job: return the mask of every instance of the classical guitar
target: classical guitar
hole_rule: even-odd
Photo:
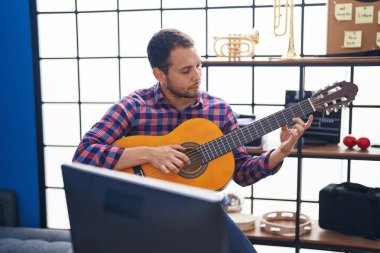
[[[317,111],[325,111],[329,113],[333,110],[337,111],[355,99],[358,89],[355,84],[344,81],[334,84],[318,91],[311,97],[278,112],[224,135],[216,124],[206,119],[200,118],[189,119],[180,125],[167,135],[161,136],[144,136],[138,135],[125,137],[120,139],[113,143],[113,145],[126,148],[144,146],[154,147],[171,144],[179,144],[187,148],[184,152],[192,163],[182,168],[178,174],[172,173],[168,175],[155,168],[149,163],[131,168],[126,168],[121,171],[148,177],[214,190],[219,190],[224,188],[231,179],[233,174],[235,165],[232,150],[275,130],[284,125],[292,123],[292,118],[305,116]]]

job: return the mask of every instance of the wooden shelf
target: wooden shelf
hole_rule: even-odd
[[[309,248],[316,248],[335,249],[343,251],[349,251],[354,249],[359,250],[363,250],[373,252],[380,252],[380,240],[374,240],[368,239],[361,237],[356,236],[352,236],[320,228],[317,221],[313,221],[311,233],[300,236],[300,243],[302,247]],[[275,235],[262,230],[260,227],[260,220],[256,219],[255,229],[250,231],[246,231],[245,233],[249,240],[254,244],[265,244],[269,242],[273,244],[293,246],[295,242],[295,237],[291,237]]]
[[[378,66],[380,63],[380,57],[376,56],[371,57],[307,57],[295,59],[268,58],[261,58],[257,57],[254,59],[244,59],[240,61],[230,61],[225,58],[211,58],[201,62],[203,66],[269,66],[333,66],[345,66],[349,65],[362,66]]]
[[[342,145],[321,145],[319,146],[304,146],[301,151],[302,157],[306,157],[313,158],[311,157],[322,158],[327,158],[346,159],[369,160],[373,160],[380,161],[380,148],[368,148],[368,150],[361,150],[358,148],[354,148],[350,149]],[[247,147],[247,152],[254,155],[258,155],[268,150],[270,147],[264,146],[265,147],[260,149]],[[291,156],[297,156],[297,150],[296,148],[291,151]]]
[[[313,223],[311,233],[301,236],[298,238],[275,235],[261,230],[258,219],[255,230],[244,232],[253,244],[258,244],[307,248],[314,249],[340,251],[350,252],[351,251],[376,252],[380,253],[380,240],[371,240],[360,237],[347,235],[340,233],[320,228],[317,221]],[[300,87],[305,87],[304,78],[307,67],[336,67],[341,66],[346,67],[369,66],[380,66],[380,56],[362,57],[306,57],[295,59],[267,58],[256,56],[254,59],[250,58],[244,58],[240,61],[230,61],[226,58],[216,57],[210,57],[201,63],[205,67],[299,67],[301,76],[300,81]],[[380,148],[370,148],[364,151],[357,148],[349,149],[342,145],[321,145],[319,146],[303,146],[301,150],[293,149],[290,155],[298,159],[305,158],[339,159],[380,161]],[[247,152],[255,156],[278,146],[270,143],[259,149],[247,147]],[[300,188],[297,188],[297,197],[296,201],[298,210],[298,206],[301,202],[301,197]],[[297,166],[298,171],[302,171],[302,162],[299,162]],[[301,177],[297,177],[297,187],[301,185]]]

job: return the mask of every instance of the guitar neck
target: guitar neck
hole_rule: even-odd
[[[203,162],[208,162],[228,152],[233,151],[231,150],[253,141],[279,128],[284,125],[291,124],[293,118],[302,117],[314,112],[314,108],[308,99],[287,108],[254,122],[244,127],[238,129],[218,138],[204,144],[198,147],[203,156]]]

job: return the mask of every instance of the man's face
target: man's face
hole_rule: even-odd
[[[189,48],[177,48],[171,51],[170,58],[171,66],[169,67],[168,74],[164,76],[166,77],[166,82],[162,85],[166,85],[167,89],[175,96],[179,98],[193,98],[197,97],[200,91],[201,77],[201,59],[193,46]]]

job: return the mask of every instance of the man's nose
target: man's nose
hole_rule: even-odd
[[[202,70],[197,68],[196,68],[194,72],[193,79],[193,80],[198,81],[200,81],[202,76]]]

